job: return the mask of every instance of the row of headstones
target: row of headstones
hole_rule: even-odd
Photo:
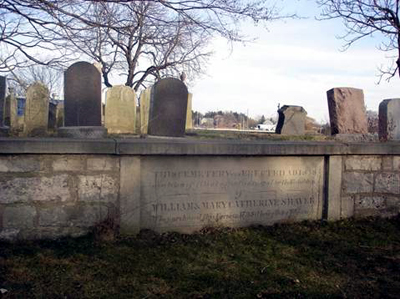
[[[64,72],[64,127],[59,129],[59,135],[67,137],[105,137],[107,130],[111,133],[134,133],[178,137],[184,136],[185,129],[191,128],[191,96],[188,92],[186,85],[178,79],[170,78],[160,80],[151,88],[144,91],[140,98],[140,117],[136,118],[136,99],[135,92],[127,86],[118,86],[110,88],[106,95],[105,118],[105,129],[102,125],[101,76],[97,68],[88,62],[79,62],[72,65]],[[46,130],[48,126],[49,104],[49,91],[42,83],[35,83],[27,89],[24,122],[24,135],[29,136],[33,133],[37,134]],[[17,127],[16,111],[17,111],[15,95],[11,93],[0,107],[0,126],[8,125],[12,128]],[[0,77],[0,96],[4,99],[6,82],[5,77]],[[5,115],[9,116],[8,123],[4,121]]]
[[[354,88],[333,88],[327,92],[328,105],[329,111],[331,130],[331,135],[344,134],[368,134],[368,124],[364,100],[364,95],[363,90]],[[400,140],[400,99],[389,99],[381,102],[379,106],[379,140]],[[278,110],[279,116],[276,132],[280,134],[295,135],[303,135],[305,131],[306,112],[303,107],[286,105]]]

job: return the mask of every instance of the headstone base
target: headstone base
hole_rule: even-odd
[[[75,127],[60,127],[58,130],[58,136],[60,137],[73,138],[87,138],[92,139],[99,138],[103,138],[107,137],[107,129],[101,126],[77,126]]]
[[[0,137],[8,137],[10,133],[10,128],[8,127],[0,127]]]

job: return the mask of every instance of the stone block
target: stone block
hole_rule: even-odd
[[[396,171],[400,171],[400,157],[398,156],[394,156],[393,159],[393,170]]]
[[[334,88],[326,92],[327,93],[330,121],[332,135],[341,134],[367,134],[368,132],[367,120],[365,107],[363,90],[352,88]]]
[[[395,162],[392,156],[383,156],[382,159],[382,170],[385,171],[392,171],[394,169],[393,167],[395,163],[393,162]],[[399,163],[397,164],[399,168],[396,169],[399,170],[400,170],[400,160],[399,158],[398,161]]]
[[[34,227],[34,223],[37,215],[36,209],[34,206],[20,205],[11,206],[5,207],[3,214],[3,228],[8,229],[31,229]]]
[[[103,175],[78,175],[78,196],[79,200],[84,201],[95,202],[99,201],[108,202],[116,202],[118,197],[119,185],[117,179],[110,175],[101,174]]]
[[[51,177],[21,177],[0,181],[0,203],[16,203],[20,202],[25,203],[35,201],[63,201],[74,200],[70,193],[70,185],[68,175],[55,175]]]
[[[63,156],[52,156],[53,161],[51,162],[53,171],[81,171],[85,169],[85,162],[84,157],[77,155],[67,155]]]
[[[329,169],[328,180],[329,178],[328,187],[328,210],[327,215],[328,219],[333,221],[341,219],[341,212],[342,206],[341,202],[342,200],[341,196],[342,172],[342,160],[343,160],[341,156],[329,156]]]
[[[105,219],[109,216],[108,207],[104,205],[84,205],[75,203],[62,206],[53,206],[41,207],[38,212],[39,214],[39,226],[46,227],[91,227]]]
[[[36,156],[3,156],[5,157],[0,157],[0,172],[22,172],[26,173],[33,172],[38,172],[41,170],[41,166],[40,157]]]
[[[360,156],[350,156],[345,159],[345,171],[358,170],[373,171],[377,171],[381,169],[381,159],[380,157]]]
[[[351,172],[349,173],[344,173],[343,178],[343,189],[344,193],[348,194],[357,193],[365,193],[372,192],[373,190],[373,174],[369,173],[363,173]]]
[[[20,231],[20,229],[16,229],[12,228],[10,229],[6,229],[0,230],[0,240],[13,241],[17,239]]]
[[[121,180],[120,195],[120,208],[121,228],[121,232],[129,234],[137,234],[140,230],[140,226],[141,200],[140,202],[141,194],[141,157],[125,156],[121,158],[121,169],[120,176]]]
[[[382,140],[400,140],[400,116],[399,118],[400,110],[400,99],[388,99],[381,102],[379,106],[379,138]]]
[[[342,197],[341,202],[341,219],[344,219],[349,218],[354,216],[354,212],[355,200],[354,196],[350,196],[346,197]]]
[[[375,189],[374,191],[379,193],[383,193],[400,194],[399,183],[400,185],[400,174],[396,173],[381,173],[377,175],[375,185]]]
[[[90,171],[117,171],[119,167],[119,158],[116,158],[104,156],[103,157],[99,157],[87,158],[87,170]]]
[[[307,113],[303,107],[299,106],[291,106],[285,105],[278,110],[279,116],[278,123],[276,129],[276,134],[295,135],[305,135],[305,125],[306,117]]]

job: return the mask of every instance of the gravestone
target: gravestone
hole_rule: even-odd
[[[40,82],[36,82],[28,87],[26,94],[26,99],[24,117],[25,126],[24,127],[24,135],[30,136],[33,135],[42,135],[46,133],[48,125],[49,107],[49,102],[50,94],[48,88]]]
[[[149,135],[175,137],[183,137],[185,133],[188,97],[188,91],[186,85],[180,80],[173,78],[167,78],[159,81],[153,86],[151,94],[148,133]]]
[[[18,106],[17,97],[16,97],[14,88],[9,88],[9,95],[6,97],[4,105],[4,125],[9,127],[12,133],[18,130]]]
[[[277,123],[276,132],[277,134],[294,135],[305,135],[305,127],[306,117],[307,113],[303,107],[298,106],[285,105],[278,110],[279,116],[278,125]]]
[[[101,75],[97,68],[93,65],[87,62],[77,62],[69,67],[64,74],[64,84],[65,126],[101,126]]]
[[[49,107],[48,124],[48,128],[51,129],[55,129],[56,127],[56,114],[57,104],[53,102],[49,102]]]
[[[5,110],[4,112],[6,93],[6,77],[2,76],[0,76],[0,127],[4,126],[4,116]]]
[[[334,88],[326,92],[327,93],[331,130],[332,135],[339,134],[368,134],[368,129],[367,120],[365,107],[363,90],[354,88]]]
[[[56,111],[56,127],[59,128],[63,126],[64,126],[64,102],[60,102],[57,104]]]
[[[388,99],[381,102],[379,106],[379,139],[384,141],[387,140],[400,140],[400,99]]]
[[[105,126],[108,130],[109,133],[124,134],[135,134],[136,108],[136,98],[135,93],[130,87],[122,85],[111,87],[107,92],[105,110]]]
[[[147,135],[148,131],[149,112],[150,108],[151,88],[146,88],[148,89],[143,90],[140,96],[140,134]]]
[[[188,96],[187,110],[186,121],[186,130],[194,129],[193,128],[192,111],[192,102],[193,94],[191,93],[189,93]]]

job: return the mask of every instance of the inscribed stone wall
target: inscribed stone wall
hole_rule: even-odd
[[[148,228],[158,231],[167,231],[192,232],[207,226],[221,225],[226,226],[245,226],[255,224],[270,224],[278,222],[296,221],[308,219],[320,219],[322,215],[323,157],[292,158],[290,157],[240,158],[209,157],[205,158],[169,157],[167,158],[145,158],[140,163],[141,172],[133,179],[140,183],[126,182],[135,186],[140,185],[140,202],[133,200],[126,200],[125,206],[121,206],[121,211],[127,214],[121,217],[128,223],[140,211],[140,228]],[[127,229],[123,220],[120,227]],[[124,189],[124,183],[120,188]]]
[[[342,190],[342,201],[346,202],[350,202],[354,204],[354,216],[358,217],[369,216],[392,216],[397,215],[400,211],[400,156],[350,156],[343,159],[343,165],[344,169],[343,173]]]

